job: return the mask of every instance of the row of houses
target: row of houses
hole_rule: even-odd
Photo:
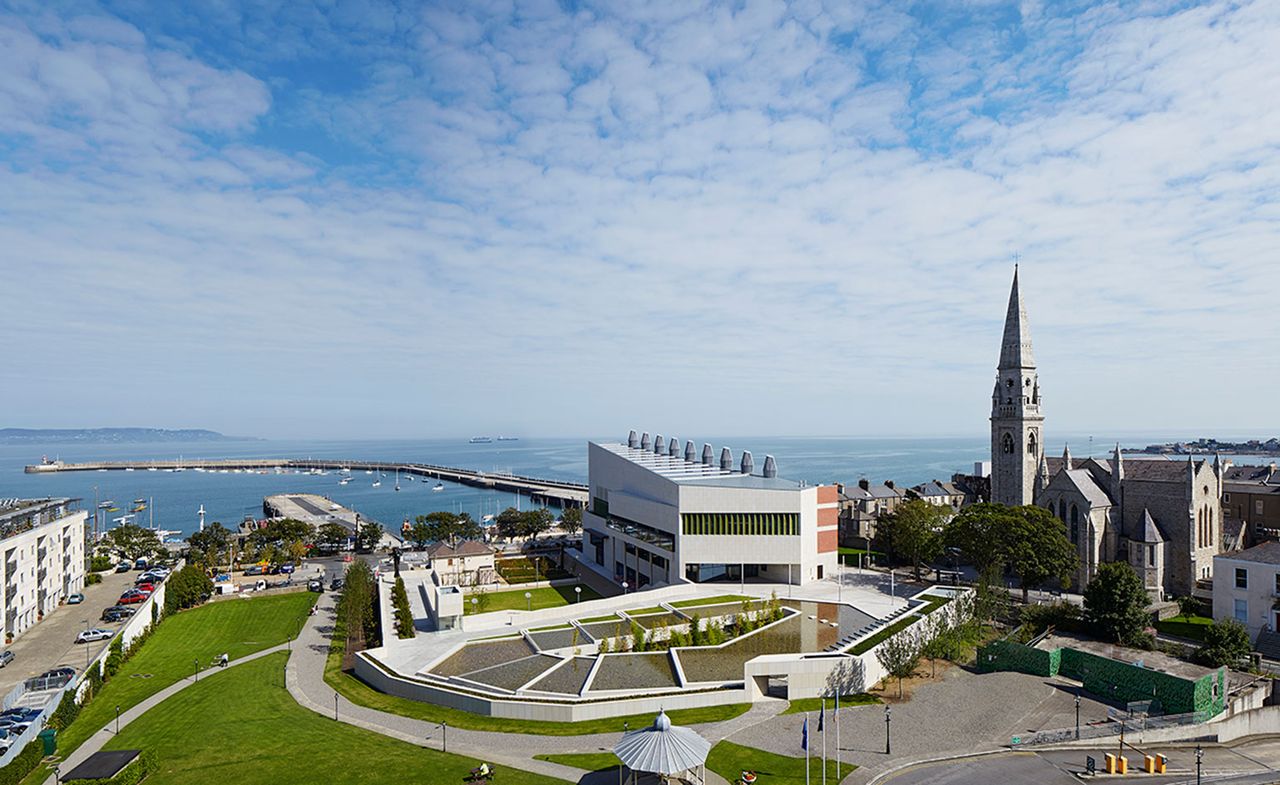
[[[893,512],[902,502],[912,499],[919,499],[932,504],[954,510],[988,499],[990,491],[989,477],[976,473],[971,475],[956,474],[948,481],[933,480],[910,487],[900,488],[891,480],[875,483],[863,478],[854,485],[836,484],[840,502],[840,545],[848,547],[867,547],[874,538],[876,525],[881,516]]]

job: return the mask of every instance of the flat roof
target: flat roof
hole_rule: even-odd
[[[748,475],[720,468],[718,459],[709,466],[698,461],[686,461],[682,454],[675,456],[631,447],[621,443],[592,443],[597,446],[676,483],[688,485],[762,489],[771,490],[796,490],[806,487],[805,483],[779,478],[768,478],[754,474]]]

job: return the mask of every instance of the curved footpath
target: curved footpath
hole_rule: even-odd
[[[116,721],[114,717],[111,722],[88,739],[57,765],[61,771],[68,772],[104,746],[112,738],[116,735]],[[196,683],[194,678],[184,678],[149,697],[120,714],[118,726],[122,728],[168,698]],[[287,649],[289,643],[274,646],[228,662],[227,669]],[[215,676],[226,669],[205,669],[206,678]],[[56,785],[56,777],[52,775],[45,780],[44,785]]]

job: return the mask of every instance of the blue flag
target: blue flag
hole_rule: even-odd
[[[824,732],[825,704],[825,700],[823,700],[820,712],[818,725],[817,730],[819,732]]]
[[[808,750],[808,738],[809,734],[808,725],[808,719],[806,715],[802,729],[802,737],[801,746],[802,750]]]

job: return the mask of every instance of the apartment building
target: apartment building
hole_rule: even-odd
[[[78,509],[78,500],[63,498],[49,498],[36,500],[0,499],[0,548],[3,552],[3,580],[0,584],[0,602],[2,606],[6,642],[16,638],[57,607],[70,595],[83,590],[86,573],[85,546],[85,527],[87,512]]]

